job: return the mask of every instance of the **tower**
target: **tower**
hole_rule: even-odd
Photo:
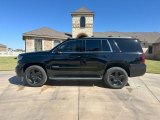
[[[72,19],[72,37],[74,38],[89,37],[93,36],[93,26],[94,16],[94,12],[89,11],[87,8],[81,8],[77,10],[76,11],[71,13]]]

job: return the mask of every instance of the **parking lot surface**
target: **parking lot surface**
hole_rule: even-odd
[[[23,83],[18,80],[14,72],[0,72],[0,120],[160,120],[160,75],[156,74],[146,74],[141,77],[130,78],[128,85],[121,89],[112,89],[106,88],[102,81],[51,81],[47,82],[44,86],[35,88],[31,87],[24,86]]]

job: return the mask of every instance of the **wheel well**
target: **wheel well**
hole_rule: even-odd
[[[108,69],[114,67],[118,67],[122,68],[127,72],[128,76],[130,76],[129,65],[127,65],[123,63],[115,63],[107,65],[106,69],[104,73],[105,74]]]
[[[47,71],[44,64],[40,63],[29,63],[25,65],[23,69],[23,72],[25,72],[25,70],[29,67],[33,65],[36,65],[42,67],[45,71],[47,74]]]

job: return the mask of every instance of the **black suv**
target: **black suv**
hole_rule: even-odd
[[[137,39],[129,38],[81,38],[79,39],[69,39],[63,42],[55,47],[49,51],[20,54],[18,57],[18,64],[16,68],[16,72],[18,77],[23,77],[27,85],[35,87],[42,86],[48,79],[57,80],[104,80],[108,87],[118,89],[123,87],[127,84],[128,80],[128,76],[131,77],[140,76],[144,74],[146,70],[145,59],[143,51],[139,42]]]

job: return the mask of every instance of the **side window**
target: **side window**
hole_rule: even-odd
[[[101,51],[101,40],[86,40],[86,51]]]
[[[137,40],[125,39],[117,39],[113,40],[115,41],[121,52],[142,52],[142,49],[140,44]]]
[[[71,40],[73,41],[68,41],[63,44],[58,48],[60,52],[80,52],[84,49],[83,48],[82,40]]]
[[[114,39],[109,39],[111,40],[108,40],[112,48],[113,52],[119,52],[119,47],[118,49],[115,43]]]
[[[111,51],[107,40],[102,40],[102,50],[105,51]]]

